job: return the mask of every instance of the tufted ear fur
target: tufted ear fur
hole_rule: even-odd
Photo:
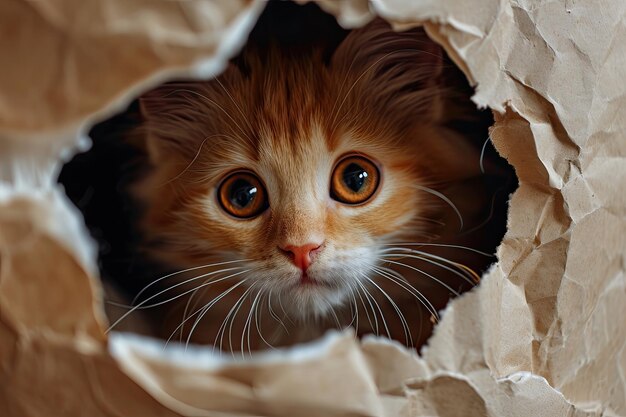
[[[331,61],[332,69],[344,75],[346,79],[346,87],[367,89],[367,95],[382,108],[389,108],[401,113],[420,111],[421,115],[425,114],[438,121],[443,114],[442,79],[444,67],[444,56],[442,48],[428,38],[423,29],[417,28],[401,32],[395,32],[386,21],[378,19],[364,27],[351,32],[336,50]]]
[[[143,140],[141,144],[145,149],[152,163],[163,163],[175,156],[188,157],[196,142],[190,137],[203,132],[197,131],[200,127],[195,121],[199,107],[192,104],[195,100],[188,100],[195,97],[198,83],[172,82],[163,85],[144,94],[139,100],[140,111],[143,122],[138,136]],[[181,135],[182,130],[185,134]]]

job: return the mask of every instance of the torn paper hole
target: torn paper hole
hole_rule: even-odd
[[[478,111],[470,100],[472,90],[451,63],[421,29],[397,34],[383,21],[374,21],[362,30],[348,32],[314,5],[300,6],[287,3],[268,6],[249,38],[247,46],[217,79],[204,82],[181,80],[163,85],[135,100],[125,112],[95,126],[89,134],[95,145],[66,165],[59,178],[69,196],[85,217],[86,224],[99,245],[99,262],[105,287],[105,301],[113,331],[131,331],[161,339],[208,346],[240,357],[251,352],[313,341],[330,329],[352,328],[360,337],[368,334],[384,335],[418,351],[429,337],[449,299],[477,286],[481,276],[495,260],[494,254],[505,230],[507,200],[517,184],[512,170],[490,145],[489,127],[494,122],[488,110]],[[264,249],[281,246],[284,239],[306,239],[316,225],[305,226],[305,236],[287,226],[271,236],[269,215],[274,223],[291,220],[292,213],[284,211],[290,195],[279,194],[284,178],[296,177],[298,189],[321,194],[323,201],[338,201],[332,180],[330,190],[308,183],[305,172],[282,173],[277,168],[300,156],[282,149],[288,141],[301,141],[303,159],[342,160],[347,152],[368,154],[378,160],[382,184],[373,209],[349,208],[327,211],[326,227],[344,221],[357,237],[362,232],[371,236],[372,244],[361,245],[324,231],[325,249],[307,272],[314,278],[334,285],[330,296],[312,289],[307,296],[320,298],[308,305],[300,290],[280,287],[291,279],[288,275],[276,282],[265,273],[254,269],[266,269],[278,276],[290,266],[283,253]],[[383,69],[387,65],[410,69],[410,60],[429,59],[421,64],[431,68],[407,78],[407,86],[399,85],[393,94],[411,94],[417,104],[432,90],[437,97],[430,106],[406,109],[404,118],[422,118],[404,130],[417,128],[415,139],[405,132],[376,130],[403,107],[390,101],[388,110],[378,108],[385,92],[377,92],[378,86],[391,81]],[[300,116],[293,109],[276,110],[284,98],[280,90],[272,93],[265,85],[279,82],[289,70],[296,82],[285,87],[296,102],[306,105],[306,95],[314,96],[314,90],[298,89],[302,83],[314,82],[304,69],[295,68],[291,57],[307,49],[322,48],[327,64],[319,57],[320,88],[335,89],[332,83],[351,84],[316,100],[329,100]],[[254,221],[237,220],[220,199],[220,178],[231,178],[245,167],[245,179],[255,174],[266,198],[267,212]],[[322,137],[311,140],[304,124],[295,128],[303,132],[283,132],[268,125],[280,113],[298,121],[308,113],[319,112],[315,120],[326,132],[343,130],[337,146],[316,155],[316,140],[325,147]],[[332,284],[334,257],[355,257],[361,251],[372,250],[379,259],[364,278],[344,271],[340,282]],[[430,48],[396,58],[404,49],[389,49],[384,42],[366,56],[354,55],[353,46],[377,31],[393,40],[411,42],[414,39]],[[409,205],[384,222],[395,222],[402,233],[375,233],[375,220],[360,230],[358,224],[373,214],[384,215],[390,199],[413,195],[415,207]],[[406,180],[394,166],[402,157],[393,153],[399,147],[416,154],[409,160],[414,170],[430,170],[428,179],[415,175]],[[358,104],[364,98],[378,94],[372,108],[390,115],[370,124],[357,116],[371,110]],[[268,61],[256,68],[250,54],[272,42],[280,49],[261,53],[261,58]],[[311,176],[331,177],[324,164],[310,165]],[[379,136],[360,146],[350,136],[368,135],[367,129]],[[278,16],[302,22],[295,31],[291,24],[279,26]],[[441,115],[426,120],[430,107],[442,105]],[[255,103],[254,88],[262,88],[268,98]],[[439,130],[429,134],[419,123],[436,123]],[[356,124],[333,122],[356,114]],[[310,36],[313,27],[323,27],[325,35]],[[442,168],[420,157],[441,158]],[[411,86],[415,78],[427,78],[427,84]],[[316,216],[321,209],[313,208],[302,219]],[[233,240],[238,234],[247,234],[247,242]],[[392,134],[406,141],[391,144]],[[254,155],[249,162],[240,162],[248,152]],[[255,232],[265,235],[256,247]],[[343,68],[342,60],[351,60],[351,68]],[[275,54],[277,59],[263,58],[264,53]],[[381,70],[371,67],[381,60]],[[335,116],[329,102],[335,100]]]
[[[26,103],[28,111],[13,112],[36,121],[53,121],[45,128],[39,124],[2,123],[2,177],[7,189],[2,212],[2,248],[0,288],[2,359],[12,384],[2,384],[0,402],[7,415],[46,415],[59,398],[67,399],[67,415],[127,414],[130,403],[134,413],[201,415],[202,410],[243,410],[290,415],[300,408],[329,415],[351,411],[366,415],[397,415],[452,414],[455,405],[477,405],[489,415],[529,415],[529,403],[550,415],[624,415],[623,323],[613,318],[623,316],[624,196],[613,191],[624,187],[620,166],[624,123],[617,115],[621,106],[620,43],[620,3],[609,6],[617,12],[605,15],[589,6],[555,2],[535,7],[489,3],[474,8],[452,2],[436,5],[375,1],[368,9],[406,27],[416,22],[426,22],[430,35],[439,40],[470,80],[477,82],[476,103],[498,111],[493,136],[496,147],[515,167],[521,186],[512,199],[507,235],[499,251],[499,261],[478,289],[452,303],[422,359],[387,343],[349,343],[337,351],[336,374],[321,366],[307,368],[308,380],[329,380],[345,388],[356,378],[369,389],[318,391],[324,399],[288,401],[290,382],[300,375],[298,366],[246,369],[225,366],[219,373],[219,395],[208,395],[208,383],[198,395],[169,385],[170,377],[157,384],[150,371],[169,372],[169,361],[151,362],[140,356],[117,358],[143,389],[130,380],[110,358],[94,324],[95,312],[88,302],[79,314],[57,316],[54,312],[74,300],[73,295],[89,281],[84,271],[94,271],[94,260],[74,261],[85,242],[84,231],[71,241],[54,223],[61,218],[48,215],[46,200],[27,198],[19,207],[12,200],[35,189],[53,201],[65,201],[50,190],[55,173],[54,162],[61,146],[46,150],[42,139],[63,136],[56,133],[109,105],[111,98],[71,94],[37,94],[37,83],[23,89],[16,68],[44,68],[40,65],[27,65],[4,47],[7,85],[19,88],[3,88],[3,103]],[[234,16],[242,9],[233,3],[221,13],[185,13],[153,9],[149,18],[106,28],[134,28],[120,45],[134,45],[128,40],[163,27],[184,33],[200,33],[188,16]],[[55,16],[76,16],[51,7],[43,11],[8,2],[6,20],[30,29],[16,34],[27,45],[27,40],[58,39],[35,29],[66,28]],[[50,108],[65,111],[83,96],[98,103],[68,118],[45,116]],[[18,267],[15,259],[42,259],[53,252],[55,261],[43,269]],[[116,3],[110,3],[106,19],[138,15]],[[22,300],[49,299],[31,318]],[[51,275],[64,274],[54,285],[63,297],[46,297]],[[445,393],[461,384],[464,395],[452,405]],[[75,25],[67,45],[71,49],[85,28]],[[542,378],[504,378],[517,372],[530,372]],[[77,66],[76,74],[86,74],[98,66]],[[32,59],[50,56],[24,47]],[[171,26],[149,24],[165,17],[173,21]],[[23,25],[41,18],[56,25]],[[123,88],[105,90],[122,92],[135,81],[122,81]],[[364,9],[360,6],[339,8],[339,13]],[[200,401],[206,398],[225,399],[221,404]],[[45,91],[46,77],[23,77],[40,81]],[[141,74],[154,74],[162,61]],[[201,38],[177,38],[190,45]],[[92,26],[103,19],[81,19]],[[28,92],[47,99],[29,100]],[[330,351],[320,352],[323,361],[331,357]],[[60,106],[57,97],[73,97]],[[104,28],[98,39],[111,39]],[[149,42],[161,42],[165,37],[152,36]],[[141,375],[128,370],[141,368],[148,363]],[[98,14],[99,7],[80,12]],[[55,50],[36,41],[43,51]],[[153,49],[167,56],[166,47]]]

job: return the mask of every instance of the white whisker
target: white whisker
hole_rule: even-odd
[[[228,135],[219,134],[215,134],[205,137],[201,143],[195,155],[186,167],[178,174],[172,178],[162,183],[157,185],[156,187],[162,187],[174,181],[179,178],[187,172],[195,162],[198,158],[201,153],[202,149],[207,141],[213,138],[218,137],[233,138]]]
[[[215,280],[203,284],[195,288],[189,290],[169,299],[146,306],[144,304],[151,300],[176,287],[178,287],[187,283],[207,276],[213,274],[224,272],[230,270],[241,269],[241,267],[234,268],[229,268],[225,270],[215,271],[211,273],[202,275],[182,282],[174,285],[148,298],[131,309],[114,322],[106,331],[107,333],[123,320],[135,311],[139,309],[143,309],[150,308],[165,304],[184,296],[201,288],[239,275],[250,271],[251,270],[246,270]]]
[[[366,297],[369,296],[373,302],[381,316],[381,319],[386,332],[389,339],[391,339],[391,332],[390,332],[383,313],[382,310],[379,305],[375,298],[369,292],[366,287],[365,287],[358,281],[361,286],[361,288],[365,291]],[[369,279],[366,275],[362,273],[361,275],[366,279],[370,280]]]
[[[281,294],[282,296],[282,291],[278,293],[278,297],[279,305],[285,318],[293,325],[294,323],[293,321],[286,311],[282,303]]]
[[[409,327],[407,322],[404,316],[401,311],[397,305],[389,295],[377,284],[370,278],[366,276],[366,279],[380,291],[387,299],[392,305],[397,314],[400,319],[402,324],[405,337],[405,341],[413,348],[413,342]]]
[[[480,170],[482,174],[485,174],[485,171],[483,163],[484,159],[484,157],[487,145],[491,139],[491,138],[489,135],[483,144],[480,155],[479,160],[479,164]]]
[[[435,308],[425,295],[420,291],[412,286],[411,285],[408,280],[396,271],[382,267],[374,267],[374,270],[380,275],[388,279],[405,290],[419,301],[421,305],[425,307],[428,312],[438,321],[439,320],[439,316]]]
[[[250,330],[252,326],[252,317],[255,310],[256,312],[256,304],[258,300],[261,295],[261,291],[258,292],[253,301],[247,318],[245,322],[244,321],[244,326],[242,330],[241,341],[241,347],[242,359],[245,355],[244,346],[244,337],[247,333],[247,345],[249,353],[251,356],[250,334]],[[247,326],[247,332],[245,331]]]
[[[233,313],[232,317],[230,321],[228,336],[229,348],[231,352],[232,357],[235,358],[232,341],[232,331],[235,320],[238,313],[245,302],[247,296],[251,291],[254,285],[246,290],[238,302],[236,308]],[[245,323],[244,326],[245,328]]]
[[[172,273],[168,274],[153,281],[138,292],[136,296],[132,299],[131,305],[134,305],[142,294],[149,288],[154,285],[163,280],[180,274],[200,269],[212,267],[216,266],[220,266],[234,263],[250,261],[252,259],[244,259],[240,260],[237,260],[220,262],[216,263],[203,265],[185,269]]]
[[[441,285],[456,296],[460,296],[460,293],[453,289],[448,285],[439,279],[428,273],[420,269],[407,264],[402,263],[397,261],[381,259],[382,261],[393,264],[405,267],[427,276],[433,280]]]
[[[358,330],[358,305],[356,304],[356,300],[354,292],[352,285],[348,284],[348,289],[350,290],[351,300],[350,299],[351,321],[344,327],[351,327],[355,321],[356,319],[356,327]]]
[[[450,199],[440,192],[427,187],[415,184],[413,187],[421,190],[431,194],[438,197],[448,204],[455,212],[459,220],[460,224],[459,230],[462,230],[464,226],[463,218],[460,212],[454,203]]]
[[[229,340],[230,350],[234,359],[234,353],[232,347],[232,326],[237,314],[247,295],[254,287],[257,283],[253,283],[241,296],[235,303],[228,313],[225,319],[219,329],[216,338],[216,343],[219,336],[219,345],[221,350],[221,346],[222,347],[227,325],[230,317],[233,315],[231,321],[229,332]],[[215,348],[215,343],[214,345],[213,352]]]
[[[206,314],[208,311],[210,307],[207,307],[194,322],[186,340],[185,350],[186,349],[187,349],[188,344],[189,344],[194,331],[202,319]],[[242,283],[246,280],[240,282],[242,282]],[[213,303],[211,306],[214,305]]]
[[[255,309],[255,323],[257,331],[262,341],[269,347],[273,350],[277,349],[267,341],[262,334],[262,332],[259,323],[259,319],[260,313],[258,316]],[[269,300],[269,296],[271,295],[271,291],[267,291],[268,297],[268,302]],[[261,304],[261,312],[263,308]]]
[[[369,312],[366,306],[360,291],[359,290],[358,285],[356,288],[356,293],[360,300],[366,314],[367,319],[371,329],[374,330],[374,324],[371,319]],[[378,325],[376,322],[376,334],[378,334]],[[371,306],[371,302],[370,304],[370,305],[372,309],[373,314],[374,313],[373,306]],[[368,302],[369,304],[369,300],[368,298]]]
[[[280,319],[276,313],[274,311],[271,305],[271,299],[272,293],[270,290],[268,293],[268,307],[270,314],[274,319],[276,321],[281,325],[287,334],[289,334],[289,332],[287,328],[282,319]]]
[[[444,264],[436,261],[438,260],[450,264],[454,266],[459,267],[460,264],[450,261],[444,258],[429,254],[426,254],[420,251],[415,251],[410,249],[402,248],[393,248],[397,250],[398,249],[406,251],[410,253],[386,253],[381,256],[385,257],[388,256],[401,257],[415,259],[423,261],[440,267],[453,273],[461,278],[472,286],[476,285],[476,282],[471,279],[475,277],[471,275],[465,269],[456,270],[455,270]],[[420,256],[411,254],[412,253],[424,254],[424,256]],[[435,258],[435,260],[429,259],[429,257]]]
[[[206,305],[200,308],[183,320],[174,330],[171,334],[166,341],[164,348],[165,349],[172,338],[180,329],[182,335],[183,328],[186,322],[196,315],[201,314],[198,321],[202,319],[202,318],[210,308],[222,299],[232,291],[248,280],[245,279],[232,286],[227,290],[223,292],[218,296],[213,299]],[[194,332],[192,328],[191,333]]]
[[[323,299],[323,300],[329,307],[332,314],[337,325],[337,329],[342,329],[342,327],[340,321],[337,316],[335,311],[332,305],[327,300]]]
[[[442,247],[459,249],[466,250],[488,257],[493,257],[495,255],[480,251],[476,249],[464,246],[458,245],[438,243],[420,242],[397,242],[395,243],[388,243],[380,245],[382,246],[427,246]]]

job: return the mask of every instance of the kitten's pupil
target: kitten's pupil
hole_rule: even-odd
[[[231,189],[231,203],[235,206],[240,208],[244,208],[250,204],[254,199],[257,193],[257,187],[253,185],[249,182],[244,179],[239,179],[234,182]]]
[[[360,191],[363,186],[367,180],[368,172],[364,168],[359,165],[355,163],[351,163],[351,164],[347,166],[343,173],[343,180],[346,186],[355,193]]]

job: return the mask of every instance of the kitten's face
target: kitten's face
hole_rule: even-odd
[[[210,170],[205,192],[197,196],[193,203],[197,208],[192,219],[195,232],[187,228],[189,235],[208,257],[220,247],[233,259],[251,259],[245,263],[251,278],[249,283],[281,295],[282,304],[292,316],[305,318],[312,315],[323,315],[329,308],[347,300],[351,292],[366,284],[383,243],[391,236],[406,229],[419,212],[420,200],[415,188],[414,155],[381,139],[367,138],[345,133],[332,145],[321,129],[312,124],[313,129],[295,140],[268,135],[259,137],[257,154],[251,158],[239,151],[220,153],[209,157],[203,162]]]
[[[369,287],[382,248],[393,239],[413,239],[425,230],[420,220],[431,215],[434,204],[416,185],[428,186],[460,175],[462,145],[441,127],[439,117],[441,90],[433,80],[438,70],[440,51],[424,37],[416,44],[417,33],[396,34],[378,21],[372,27],[350,34],[327,65],[317,53],[305,58],[284,58],[272,49],[264,56],[250,54],[247,72],[232,67],[215,82],[171,84],[147,95],[143,103],[154,169],[140,190],[149,207],[144,225],[149,236],[160,243],[157,256],[181,269],[215,262],[246,260],[236,264],[246,285],[278,296],[290,316],[304,319],[324,315],[334,306],[346,303],[363,286]]]

